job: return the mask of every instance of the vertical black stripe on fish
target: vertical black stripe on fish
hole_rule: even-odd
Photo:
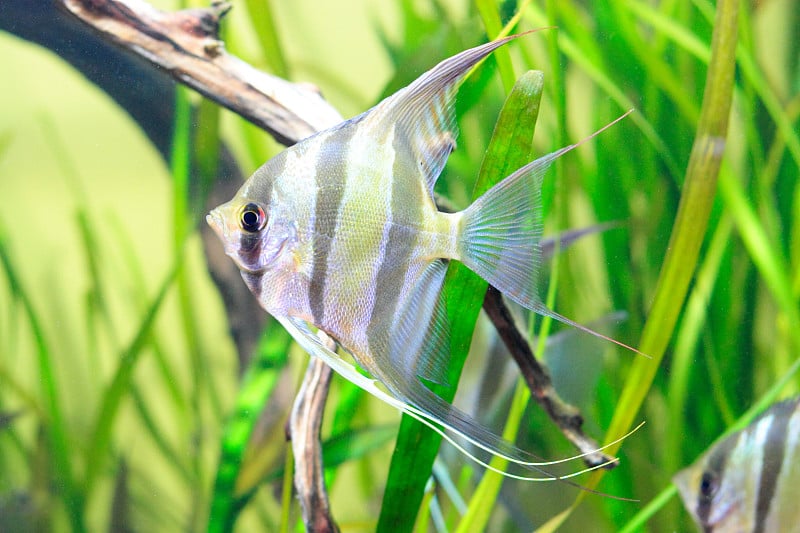
[[[788,425],[795,405],[791,402],[777,405],[770,410],[771,420],[766,436],[766,440],[763,444],[763,453],[759,486],[756,496],[757,500],[755,511],[755,533],[763,533],[765,521],[768,517],[784,458]]]
[[[241,275],[246,284],[253,294],[260,298],[262,294],[264,277],[263,275],[242,270]]]
[[[259,258],[261,254],[262,240],[262,233],[248,233],[241,231],[239,237],[239,244],[237,252],[243,266],[247,268],[257,267]]]
[[[314,254],[309,286],[309,305],[316,325],[323,325],[325,318],[325,287],[328,275],[330,249],[336,230],[337,217],[344,197],[350,141],[357,129],[353,122],[344,125],[339,130],[320,140],[322,144],[314,166],[317,191],[315,207],[314,234]]]
[[[243,265],[256,267],[259,266],[262,244],[263,244],[264,230],[253,233],[243,231],[239,231],[239,241],[238,254]],[[274,179],[271,179],[266,182],[264,187],[257,191],[248,190],[246,198],[253,200],[264,209],[265,213],[269,216],[269,207],[274,187]],[[274,166],[274,175],[280,175],[284,170],[286,158],[285,156],[270,163],[270,166]],[[253,293],[260,297],[261,293],[260,290]],[[241,215],[237,213],[237,218]]]
[[[411,142],[403,128],[395,128],[392,147],[395,157],[392,172],[392,185],[390,211],[386,220],[390,226],[384,244],[384,254],[377,272],[375,293],[376,301],[368,322],[367,335],[371,353],[376,354],[383,353],[390,357],[395,354],[388,354],[389,344],[399,309],[406,276],[409,268],[419,268],[410,264],[410,258],[417,245],[418,232],[402,223],[397,223],[396,216],[402,210],[408,211],[413,208],[414,212],[409,213],[409,219],[413,221],[421,221],[423,217],[422,202],[410,194],[409,177],[413,172],[407,166],[409,162],[400,155],[408,153],[408,146],[402,144]]]
[[[708,522],[714,501],[714,497],[722,482],[729,456],[743,437],[741,433],[737,433],[727,438],[716,447],[708,458],[700,481],[701,485],[698,489],[698,499],[696,509],[696,514],[705,531],[712,531],[712,528],[708,526]]]

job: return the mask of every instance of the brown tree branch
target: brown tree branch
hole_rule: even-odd
[[[63,6],[77,17],[91,26],[109,40],[133,51],[168,73],[176,80],[194,89],[213,101],[233,111],[267,131],[283,144],[292,144],[318,131],[339,123],[342,116],[322,98],[317,90],[308,84],[296,84],[260,71],[227,52],[218,37],[220,19],[231,7],[227,2],[214,2],[210,8],[184,10],[170,13],[159,11],[142,0],[63,0]]]
[[[214,3],[210,9],[197,9],[166,13],[157,10],[140,0],[64,0],[64,4],[77,16],[108,36],[111,40],[136,52],[167,71],[177,80],[186,84],[272,133],[278,141],[289,144],[340,121],[342,117],[314,91],[303,85],[294,84],[259,71],[226,52],[218,36],[219,21],[229,8],[228,3]],[[577,409],[560,399],[545,369],[536,361],[525,338],[517,328],[497,291],[492,288],[487,292],[484,307],[519,367],[534,397],[568,439],[583,453],[589,453],[584,460],[591,466],[599,464],[616,465],[613,459],[599,452],[591,453],[597,445],[580,430],[583,420]]]
[[[519,367],[532,396],[558,427],[564,436],[584,454],[584,461],[589,467],[602,466],[609,469],[614,468],[618,463],[617,459],[598,451],[597,443],[585,435],[582,430],[583,418],[578,409],[562,400],[553,386],[547,371],[536,359],[527,340],[516,325],[511,313],[498,290],[490,285],[485,296],[483,307],[510,353]]]
[[[291,441],[295,462],[295,472],[294,481],[301,507],[303,521],[307,531],[318,533],[337,533],[338,528],[333,520],[325,485],[320,432],[325,404],[333,371],[320,359],[311,357],[302,385],[296,397],[290,418],[288,435]],[[336,350],[336,344],[323,333],[320,337],[331,350]]]

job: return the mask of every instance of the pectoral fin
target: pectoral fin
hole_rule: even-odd
[[[401,301],[396,316],[391,317],[391,323],[385,324],[385,330],[389,332],[388,351],[381,346],[373,355],[377,365],[384,369],[391,369],[400,374],[400,380],[407,381],[419,377],[438,384],[448,385],[446,373],[449,357],[450,328],[444,303],[441,299],[441,289],[447,269],[447,261],[437,260],[423,269],[413,288]]]

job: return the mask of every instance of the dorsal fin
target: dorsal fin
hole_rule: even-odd
[[[410,85],[385,100],[372,110],[368,119],[395,124],[395,146],[400,148],[395,156],[408,168],[418,168],[424,178],[432,198],[433,188],[451,151],[455,148],[455,140],[457,136],[453,105],[458,87],[471,69],[495,49],[525,33],[502,38],[462,52],[441,62],[421,76]]]

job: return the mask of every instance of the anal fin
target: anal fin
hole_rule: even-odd
[[[424,268],[409,294],[401,301],[393,325],[389,327],[388,352],[375,350],[373,356],[380,367],[397,369],[403,380],[407,380],[413,377],[420,378],[442,385],[447,385],[447,368],[449,356],[450,329],[445,306],[442,300],[441,289],[446,272],[448,263],[443,260],[436,260]]]

